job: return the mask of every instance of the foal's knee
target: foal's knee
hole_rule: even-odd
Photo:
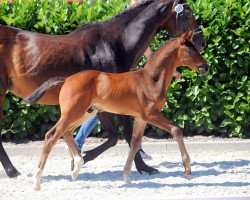
[[[141,142],[139,138],[133,138],[130,145],[131,150],[135,150],[138,151],[139,150],[140,142]]]
[[[179,139],[183,138],[183,135],[181,129],[177,127],[173,127],[172,129],[171,127],[171,131],[172,133],[174,138]]]

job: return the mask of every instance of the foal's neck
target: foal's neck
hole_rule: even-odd
[[[163,87],[164,91],[166,91],[170,83],[172,78],[175,71],[178,66],[179,60],[177,54],[178,56],[178,43],[177,39],[174,39],[163,46],[153,54],[151,58],[147,63],[144,68],[144,69],[153,81],[158,84],[159,87]]]

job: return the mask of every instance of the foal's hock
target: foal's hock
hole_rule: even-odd
[[[60,92],[59,99],[61,111],[61,117],[55,126],[50,130],[46,134],[45,140],[35,181],[35,189],[39,189],[43,169],[49,153],[56,142],[61,137],[67,137],[69,141],[73,141],[73,130],[91,115],[91,113],[86,112],[90,107],[96,111],[103,111],[134,116],[134,126],[130,145],[131,149],[124,168],[124,181],[129,183],[131,172],[132,162],[139,148],[146,124],[150,123],[168,132],[177,140],[185,170],[185,176],[189,178],[191,177],[190,159],[183,141],[183,136],[180,129],[164,118],[160,113],[166,99],[166,92],[171,81],[173,74],[178,66],[185,65],[203,75],[208,72],[208,66],[206,62],[192,42],[193,31],[190,31],[178,38],[176,38],[164,45],[152,56],[143,69],[136,71],[119,74],[108,73],[91,70],[77,73],[61,81],[55,78],[54,83],[64,82]],[[74,142],[68,143],[75,161],[75,168],[72,174],[73,181],[77,178],[81,166],[84,161],[77,150]],[[46,82],[29,97],[23,101],[33,103],[41,98],[44,93],[53,87],[53,79]]]

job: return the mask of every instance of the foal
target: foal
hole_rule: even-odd
[[[35,189],[39,190],[42,173],[49,153],[59,138],[66,135],[73,140],[72,134],[73,130],[89,117],[97,111],[106,111],[114,113],[134,116],[134,125],[131,143],[131,149],[124,168],[124,182],[129,182],[131,172],[131,168],[134,157],[139,148],[146,124],[149,123],[163,129],[168,132],[177,140],[185,170],[185,174],[188,179],[191,175],[190,159],[184,144],[181,130],[163,117],[160,113],[166,99],[166,92],[176,68],[181,65],[185,65],[203,75],[208,72],[208,66],[206,62],[192,43],[193,30],[177,38],[174,39],[160,48],[151,58],[147,63],[143,69],[136,71],[119,74],[106,73],[92,70],[80,72],[67,78],[55,78],[47,81],[28,97],[24,101],[28,103],[33,103],[39,100],[43,94],[54,86],[64,82],[60,92],[59,100],[61,109],[61,117],[55,126],[46,133],[45,140],[37,172],[35,176]],[[70,146],[75,162],[75,168],[72,172],[72,177],[74,181],[79,173],[81,167],[84,162],[75,146]],[[85,113],[84,118],[82,113]]]

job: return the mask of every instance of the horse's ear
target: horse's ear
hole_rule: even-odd
[[[177,5],[178,5],[179,1],[180,0],[174,0],[172,8],[174,10]]]
[[[167,9],[167,4],[165,4],[165,6],[164,4],[160,10],[160,14],[165,13],[166,13]]]

